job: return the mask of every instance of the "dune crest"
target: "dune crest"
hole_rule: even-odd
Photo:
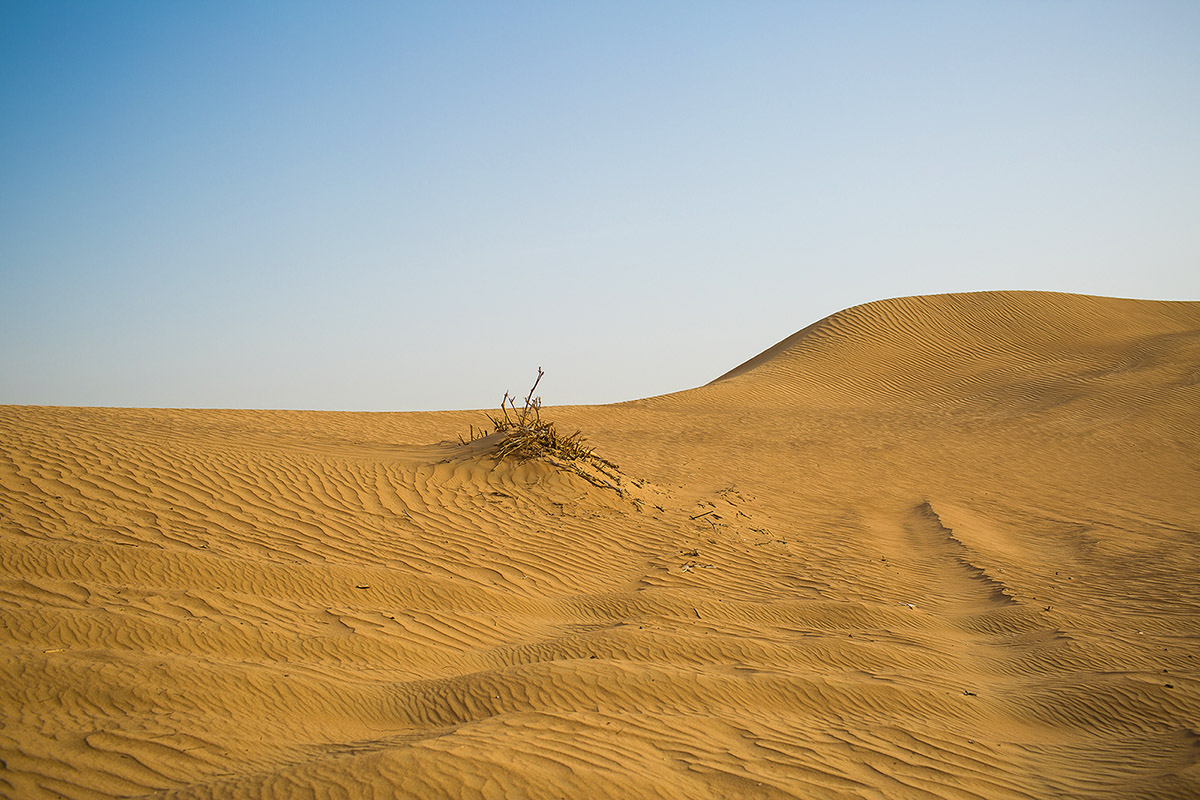
[[[1105,379],[1113,383],[1145,384],[1135,372],[1159,367],[1182,385],[1193,385],[1196,376],[1186,368],[1197,355],[1195,303],[1147,301],[1035,292],[982,292],[971,294],[922,296],[879,301],[838,312],[800,331],[718,378],[713,384],[765,385],[765,394],[806,388],[805,399],[829,402],[876,402],[889,399],[995,400],[987,391],[1025,386],[1029,391],[1059,388],[1053,385]]]
[[[551,463],[496,458],[490,441],[457,442],[483,416],[474,412],[377,414],[0,407],[0,795],[8,797],[310,797],[1189,798],[1200,795],[1200,471],[1200,305],[1016,292],[891,299],[846,310],[806,328],[703,388],[611,406],[547,408],[545,413],[621,466],[619,485],[603,486]]]

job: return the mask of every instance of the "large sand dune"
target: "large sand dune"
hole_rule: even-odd
[[[0,795],[27,798],[167,797],[1076,798],[1200,798],[1200,305],[1031,293],[985,293],[890,300],[850,309],[818,322],[703,388],[619,405],[549,409],[560,428],[580,428],[625,477],[619,493],[542,462],[495,462],[485,442],[458,444],[478,412],[368,414],[0,407]]]

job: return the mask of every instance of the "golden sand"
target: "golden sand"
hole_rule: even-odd
[[[885,300],[825,318],[704,388],[617,405],[547,409],[544,414],[621,467],[620,493],[548,464],[491,459],[488,442],[458,443],[481,413],[351,413],[0,407],[0,796],[27,798],[171,797],[798,798],[1198,798],[1200,780],[1200,305],[1035,293],[986,293]]]

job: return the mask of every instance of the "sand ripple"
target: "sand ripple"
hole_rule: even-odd
[[[1120,798],[1200,796],[1200,505],[1195,431],[1200,429],[1200,304],[1113,300],[1065,295],[994,293],[885,301],[842,312],[807,328],[706,388],[621,405],[548,410],[623,467],[620,493],[542,463],[496,463],[484,445],[456,443],[476,415],[0,408],[0,795],[25,798],[170,797]]]

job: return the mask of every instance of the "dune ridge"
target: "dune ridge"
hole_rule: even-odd
[[[1188,798],[1200,795],[1200,450],[1200,304],[1017,292],[890,299],[835,313],[699,389],[609,406],[548,408],[545,413],[621,466],[621,486],[610,490],[544,463],[492,459],[486,442],[458,443],[478,412],[382,414],[0,407],[0,796],[26,798],[447,797]]]
[[[1172,370],[1171,378],[1183,386],[1195,385],[1196,377],[1176,355],[1182,347],[1192,357],[1196,356],[1194,303],[1133,300],[1035,292],[984,292],[971,294],[923,296],[880,301],[833,314],[786,339],[713,381],[767,385],[764,394],[779,397],[803,387],[811,389],[804,400],[889,402],[939,399],[943,402],[959,402],[967,398],[993,403],[995,390],[1022,387],[1031,394],[1070,388],[1064,383],[1108,389],[1143,385],[1136,373],[1147,370]]]

